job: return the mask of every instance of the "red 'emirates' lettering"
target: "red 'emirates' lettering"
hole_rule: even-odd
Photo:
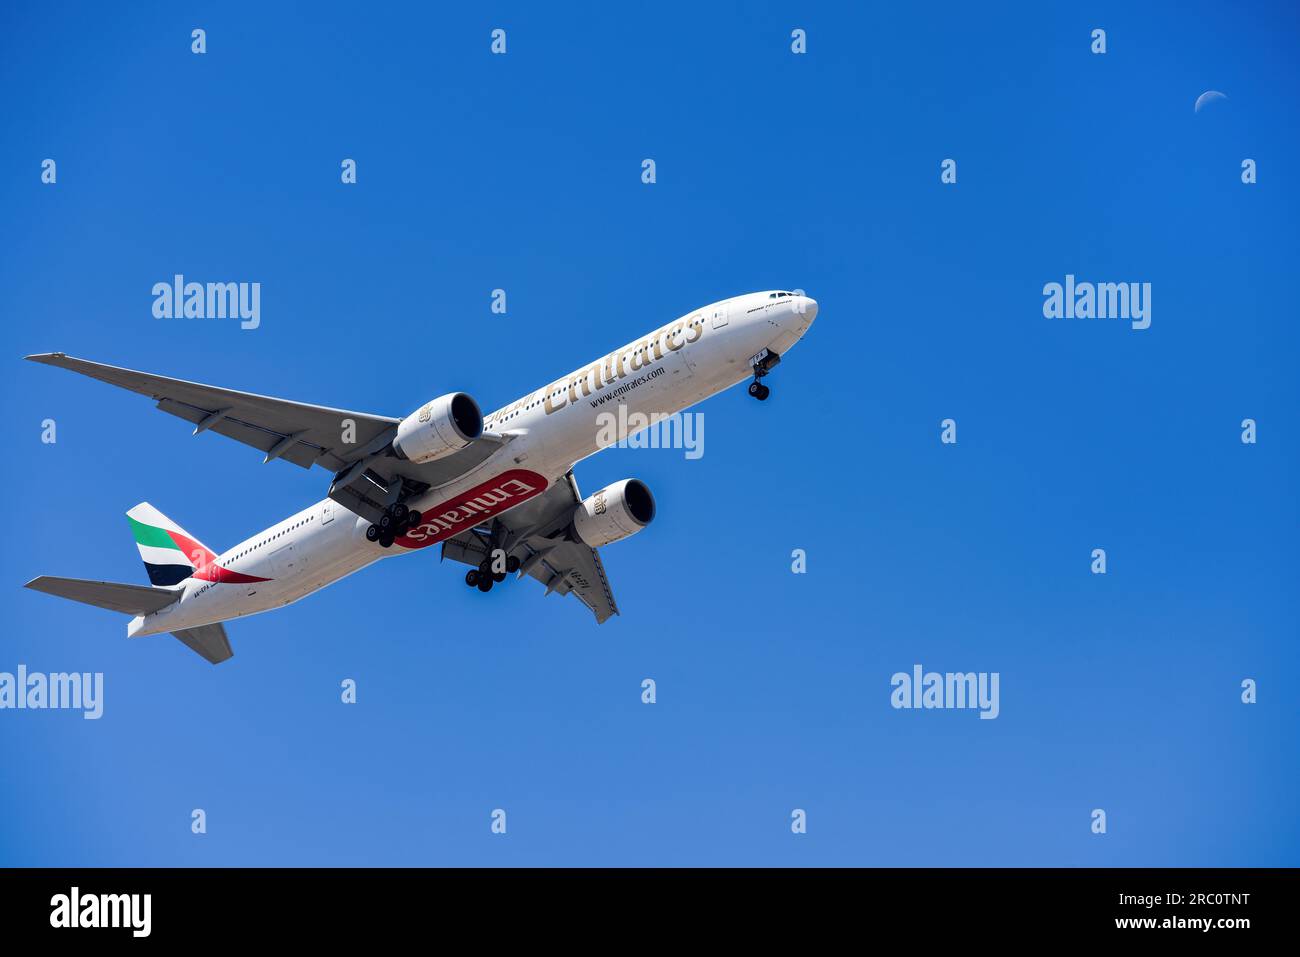
[[[516,469],[504,473],[429,511],[421,524],[395,539],[395,543],[407,548],[421,548],[440,542],[545,490],[548,484],[541,475],[527,470]]]

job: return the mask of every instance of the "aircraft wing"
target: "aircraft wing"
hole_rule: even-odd
[[[546,593],[573,594],[592,611],[598,624],[619,612],[598,551],[567,536],[570,517],[581,498],[572,470],[543,493],[525,502],[496,519],[445,541],[442,546],[442,558],[476,566],[491,553],[493,535],[508,554],[521,560],[519,579],[527,575],[546,587]]]
[[[401,419],[348,411],[232,390],[117,367],[55,353],[26,356],[29,360],[63,368],[154,398],[159,409],[195,424],[194,434],[210,430],[265,452],[265,463],[280,457],[308,470],[315,463],[336,473],[329,497],[373,522],[379,520],[385,506],[402,490],[411,495],[451,482],[477,466],[514,437],[515,433],[484,433],[460,450],[428,463],[416,464],[391,456],[389,446]]]
[[[210,430],[266,452],[266,461],[281,457],[306,469],[317,463],[336,472],[377,441],[395,430],[400,420],[394,418],[346,411],[253,394],[120,368],[56,353],[26,356],[29,360],[67,369],[155,399],[159,409],[195,424],[195,433]],[[345,419],[354,423],[354,443],[344,443]]]

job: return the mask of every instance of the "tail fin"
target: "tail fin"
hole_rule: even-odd
[[[216,560],[216,555],[147,502],[142,502],[127,512],[134,536],[151,583],[157,586],[168,586],[180,583],[200,569]]]

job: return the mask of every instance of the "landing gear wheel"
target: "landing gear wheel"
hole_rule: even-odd
[[[385,548],[388,548],[392,546],[394,542],[394,537],[390,532],[386,532],[381,535],[379,541],[380,545]]]
[[[754,383],[758,387],[752,393],[759,401],[763,401],[767,400],[770,394],[770,388],[767,386],[760,383]]]
[[[399,526],[404,525],[409,513],[409,507],[402,503],[397,503],[391,507],[391,512],[394,522]]]
[[[491,559],[488,558],[479,563],[478,570],[480,575],[486,577],[492,575],[491,564]]]
[[[391,513],[384,513],[377,524],[381,532],[386,533],[393,527],[394,521]]]
[[[517,572],[521,564],[520,559],[514,556],[508,556],[506,563],[506,569],[508,573],[513,574]]]
[[[423,520],[423,514],[418,510],[413,509],[409,511],[407,519],[407,528],[414,528],[421,524]]]
[[[479,582],[479,572],[475,569],[470,569],[465,576],[465,581],[466,585],[473,587],[477,586]]]
[[[493,585],[493,579],[489,576],[485,577],[481,577],[477,583],[477,586],[480,591],[485,593],[490,591]]]
[[[748,394],[752,397],[758,398],[760,391],[763,387],[760,382],[756,378],[748,387]]]
[[[492,573],[492,580],[496,583],[500,583],[504,581],[506,577],[506,573],[502,572]]]
[[[366,535],[367,540],[371,542],[375,542],[379,540],[380,536],[380,531],[378,527],[372,524],[367,528]]]

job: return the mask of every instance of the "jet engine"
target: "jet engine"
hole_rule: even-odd
[[[589,546],[598,547],[627,538],[641,530],[653,520],[656,510],[654,498],[646,485],[637,479],[626,479],[605,487],[585,499],[574,509],[573,528],[577,538]]]
[[[398,456],[420,465],[444,457],[463,448],[482,434],[483,420],[478,404],[466,393],[450,393],[433,400],[401,421],[392,444]]]

